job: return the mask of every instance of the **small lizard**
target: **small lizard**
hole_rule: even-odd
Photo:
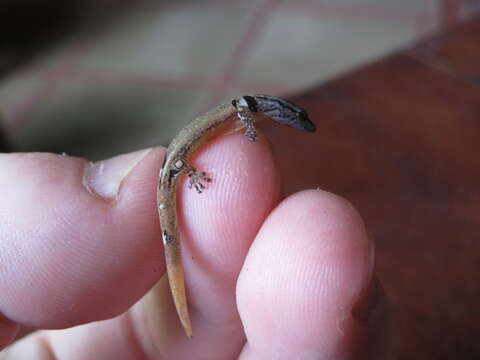
[[[197,118],[179,132],[179,133],[171,142],[167,150],[160,173],[158,186],[157,199],[163,241],[166,259],[166,265],[170,287],[177,312],[188,338],[192,336],[192,329],[188,309],[186,296],[179,238],[176,202],[176,185],[180,174],[186,174],[189,179],[189,188],[195,188],[198,193],[202,193],[205,188],[204,182],[211,182],[207,174],[194,168],[188,161],[196,149],[213,137],[219,135],[236,131],[242,128],[246,129],[244,134],[250,141],[255,142],[257,137],[254,122],[263,116],[276,122],[301,130],[311,132],[315,131],[315,126],[309,119],[305,110],[281,98],[268,95],[249,95],[235,99],[229,104],[222,104],[209,111],[204,115]]]

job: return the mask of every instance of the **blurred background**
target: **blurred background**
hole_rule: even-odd
[[[467,18],[480,10],[480,0],[255,0],[233,1],[207,0],[154,1],[72,0],[17,0],[0,2],[0,110],[3,114],[1,129],[10,147],[18,151],[48,151],[98,159],[159,144],[165,145],[180,128],[213,105],[244,93],[264,93],[283,95],[298,93],[386,55]]]

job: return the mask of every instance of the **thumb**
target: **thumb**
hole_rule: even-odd
[[[0,346],[9,342],[15,331],[15,323],[35,328],[63,328],[112,317],[122,313],[141,297],[163,274],[164,266],[155,201],[156,180],[163,155],[162,149],[151,149],[92,164],[84,159],[50,154],[0,154],[0,186],[2,193],[0,204],[0,287],[0,313],[9,320],[0,321]]]

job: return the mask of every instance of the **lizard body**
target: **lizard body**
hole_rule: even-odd
[[[179,132],[168,147],[160,174],[157,195],[157,203],[159,214],[166,260],[166,265],[170,287],[178,315],[188,337],[192,337],[192,329],[188,309],[182,264],[179,238],[176,199],[176,193],[177,181],[180,174],[186,174],[189,178],[189,188],[195,188],[199,194],[204,190],[204,182],[211,181],[204,172],[200,172],[188,163],[191,156],[199,147],[213,137],[245,128],[245,136],[252,142],[256,141],[255,121],[262,117],[269,118],[274,121],[294,128],[310,132],[315,131],[315,126],[308,118],[307,113],[299,107],[281,98],[268,95],[250,95],[235,99],[229,104],[223,104],[216,107],[205,114],[197,118]]]

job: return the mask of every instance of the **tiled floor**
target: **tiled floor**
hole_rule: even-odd
[[[478,11],[480,1],[440,0],[255,0],[232,2],[213,0],[176,2],[143,0],[111,16],[82,32],[74,33],[53,50],[39,57],[2,80],[0,84],[0,106],[5,116],[4,126],[18,149],[52,151],[98,158],[157,144],[165,144],[179,128],[211,105],[236,95],[252,92],[257,93],[287,94],[313,86],[411,43],[430,33],[452,24]]]

